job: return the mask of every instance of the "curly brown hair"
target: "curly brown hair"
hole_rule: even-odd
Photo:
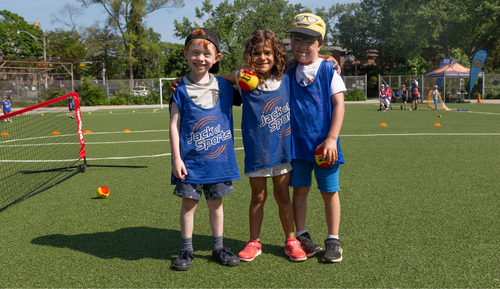
[[[245,49],[243,54],[244,60],[246,64],[248,69],[254,71],[258,76],[259,80],[262,80],[262,76],[257,69],[254,64],[252,60],[252,56],[258,43],[263,42],[267,45],[267,44],[271,44],[273,51],[274,61],[274,65],[271,70],[271,75],[273,75],[277,80],[281,80],[287,67],[288,63],[287,55],[282,45],[280,40],[276,34],[272,31],[268,29],[264,30],[256,29],[247,39],[245,45]]]

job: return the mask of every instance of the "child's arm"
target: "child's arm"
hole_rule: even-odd
[[[318,54],[318,57],[323,59],[327,62],[334,62],[334,69],[336,66],[337,70],[337,72],[340,76],[341,74],[341,68],[336,60],[336,59],[331,56],[324,55]],[[298,65],[298,61],[294,58],[293,57],[290,61],[292,65],[292,67],[296,67]]]
[[[323,159],[328,159],[328,163],[334,163],[338,158],[338,154],[337,141],[343,122],[344,115],[345,111],[344,102],[344,95],[343,90],[331,96],[332,108],[332,116],[330,128],[329,132],[326,139],[316,148],[316,150],[322,147],[324,148],[323,155]]]
[[[236,73],[234,72],[232,73],[230,73],[226,75],[220,75],[218,76],[224,79],[234,85],[236,84]]]
[[[170,126],[170,136],[171,152],[172,162],[173,160],[172,169],[173,173],[176,178],[183,180],[185,180],[185,176],[188,174],[184,163],[180,156],[180,139],[179,135],[180,123],[181,118],[179,110],[175,102],[172,101]]]

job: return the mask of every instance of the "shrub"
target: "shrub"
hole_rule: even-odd
[[[126,98],[119,96],[115,96],[110,100],[110,104],[113,105],[126,105],[127,101]]]
[[[363,90],[361,90],[356,88],[347,92],[344,96],[344,100],[347,101],[366,101],[366,97]]]
[[[81,104],[85,106],[92,106],[103,105],[107,104],[107,99],[105,94],[103,90],[99,87],[97,87],[91,84],[88,80],[84,80],[80,87],[79,94],[79,95],[81,99]]]
[[[498,94],[496,90],[489,88],[483,98],[486,99],[500,99],[500,91]]]
[[[53,87],[52,88],[45,90],[41,91],[38,97],[38,101],[41,102],[51,100],[64,95],[68,93],[65,88]],[[60,103],[55,103],[48,106],[53,107],[60,105]]]

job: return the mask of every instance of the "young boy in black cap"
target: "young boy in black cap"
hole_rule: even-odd
[[[170,104],[170,138],[172,158],[172,169],[171,184],[176,184],[174,194],[182,198],[182,203],[180,216],[182,244],[181,251],[178,257],[172,265],[172,269],[184,271],[190,269],[193,252],[192,238],[194,223],[194,213],[203,192],[207,201],[213,240],[212,258],[223,265],[230,266],[239,265],[240,261],[223,243],[223,218],[222,197],[233,192],[232,180],[240,180],[239,172],[234,151],[233,138],[232,109],[234,88],[229,82],[212,74],[218,72],[221,55],[218,38],[211,30],[200,28],[193,31],[187,38],[185,42],[184,54],[191,69],[190,73],[183,78],[172,97]]]

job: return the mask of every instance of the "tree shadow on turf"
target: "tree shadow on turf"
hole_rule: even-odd
[[[119,258],[125,260],[139,260],[144,258],[159,259],[169,259],[173,262],[179,253],[180,247],[181,233],[177,230],[152,228],[148,227],[132,227],[128,228],[124,228],[111,232],[100,232],[87,234],[71,235],[54,234],[38,237],[32,240],[31,243],[36,245],[49,246],[57,248],[67,248],[96,256],[96,257],[106,259]],[[194,257],[211,260],[212,240],[212,236],[200,235],[193,235]],[[245,247],[246,242],[229,238],[224,238],[224,245],[230,247],[232,252],[236,254]],[[284,247],[267,244],[263,244],[264,253],[268,253],[279,257],[288,258],[284,253]],[[201,251],[209,251],[209,256],[197,254]]]

